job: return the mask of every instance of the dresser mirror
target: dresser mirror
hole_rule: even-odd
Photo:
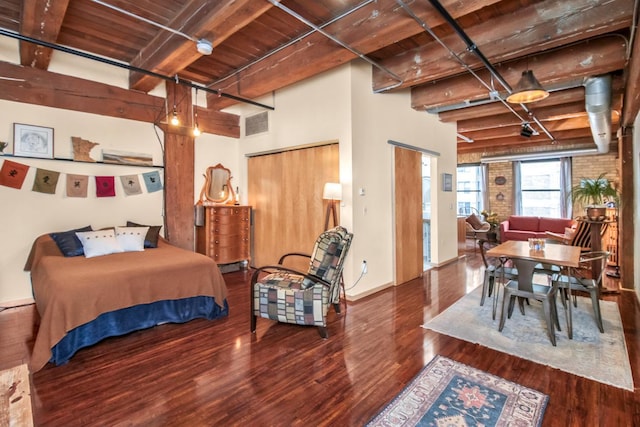
[[[235,195],[231,183],[232,176],[230,170],[226,168],[221,164],[218,164],[214,166],[208,167],[205,174],[205,182],[200,195],[200,200],[204,202],[210,202],[220,204],[234,204],[235,200]]]

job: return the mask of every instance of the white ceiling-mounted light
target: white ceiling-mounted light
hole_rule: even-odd
[[[209,40],[203,39],[199,39],[196,44],[197,50],[200,54],[205,55],[210,55],[212,52],[213,48],[212,44]]]

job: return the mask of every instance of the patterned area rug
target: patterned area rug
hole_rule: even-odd
[[[633,391],[634,387],[630,364],[618,307],[615,302],[607,301],[600,302],[604,328],[604,333],[600,333],[595,323],[590,298],[578,297],[578,306],[573,308],[573,339],[569,340],[566,331],[566,319],[562,305],[558,302],[558,313],[562,331],[556,331],[557,346],[553,347],[549,340],[540,302],[530,300],[530,306],[525,306],[525,316],[515,307],[512,317],[506,320],[503,332],[498,331],[501,306],[497,311],[496,320],[492,320],[492,299],[488,297],[483,307],[479,305],[482,288],[477,288],[423,326],[428,329],[473,343],[477,343],[490,348],[541,364],[553,367],[569,373],[628,390]]]
[[[510,425],[525,426],[537,426],[541,424],[548,397],[541,393],[441,356],[436,356],[383,411],[367,424],[372,427],[377,426],[504,426]]]
[[[0,426],[5,426],[28,427],[33,426],[30,392],[29,373],[27,364],[0,371]]]

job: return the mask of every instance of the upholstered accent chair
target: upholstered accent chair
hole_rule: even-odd
[[[275,266],[264,266],[257,269],[252,276],[251,285],[251,332],[255,333],[257,316],[281,322],[318,327],[321,337],[328,338],[327,323],[326,319],[330,305],[334,305],[335,312],[340,313],[340,287],[344,288],[342,274],[345,260],[354,235],[348,232],[344,227],[338,226],[322,233],[316,240],[313,251],[310,255],[299,253],[290,253],[283,255]],[[307,273],[286,267],[283,264],[290,255],[309,258],[309,267]]]
[[[585,221],[578,220],[574,230],[568,234],[560,234],[547,231],[546,236],[548,239],[572,246],[576,246],[581,247],[583,252],[591,251],[591,237],[590,224]],[[600,230],[600,235],[602,238],[608,227],[608,223],[603,223]]]
[[[491,231],[491,225],[485,221],[479,216],[472,212],[468,217],[465,218],[466,234],[466,238],[470,238],[473,239],[473,247],[475,253],[476,247],[476,243],[480,239],[486,239],[487,232]]]

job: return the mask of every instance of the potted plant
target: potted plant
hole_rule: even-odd
[[[619,194],[617,190],[607,178],[603,172],[596,178],[581,178],[579,184],[575,186],[571,189],[571,196],[573,203],[579,203],[587,209],[586,215],[593,220],[603,219],[606,214],[606,203],[612,201],[618,204],[619,200]]]

